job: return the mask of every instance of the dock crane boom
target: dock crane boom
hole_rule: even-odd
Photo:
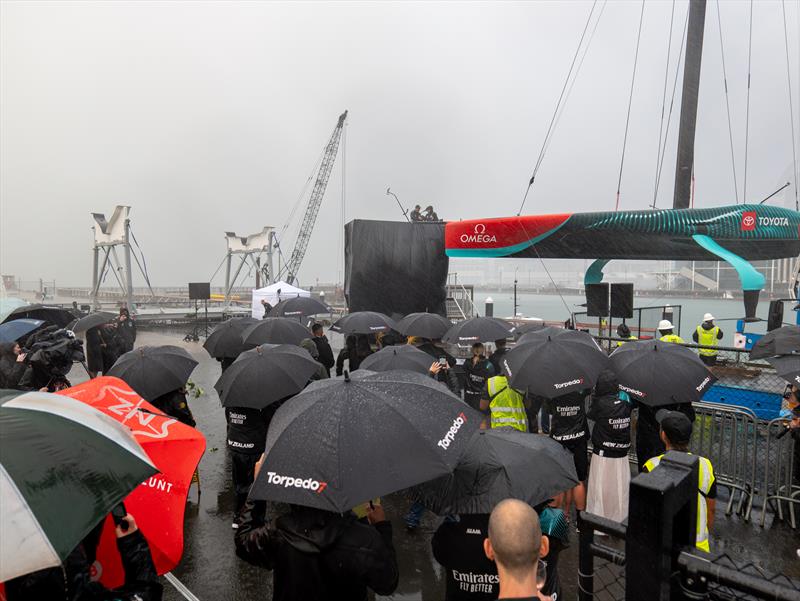
[[[326,146],[319,170],[306,209],[290,259],[286,263],[281,271],[281,275],[285,274],[285,282],[293,284],[307,249],[337,154],[347,114],[346,111],[340,115],[337,123]]]

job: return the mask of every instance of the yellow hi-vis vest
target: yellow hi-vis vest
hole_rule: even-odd
[[[666,334],[668,335],[661,336],[659,340],[664,342],[679,343],[684,343],[685,341],[679,336],[675,334]]]
[[[708,495],[715,480],[712,464],[707,458],[699,457],[699,480],[698,487],[696,547],[710,553],[708,522],[708,513],[706,496]],[[644,468],[647,472],[651,472],[659,465],[663,454],[649,460],[644,464]]]
[[[698,337],[698,344],[707,347],[716,347],[718,344],[718,339],[719,327],[715,326],[709,330],[705,330],[700,324],[696,330]],[[699,354],[703,356],[716,356],[719,352],[714,348],[703,348],[699,350]]]
[[[626,343],[627,342],[637,340],[639,339],[635,336],[631,335],[627,339],[619,341],[616,342],[616,346],[619,347]]]
[[[490,401],[490,422],[491,428],[511,427],[524,432],[528,432],[528,422],[522,394],[509,387],[507,376],[495,376],[487,379],[487,388]]]

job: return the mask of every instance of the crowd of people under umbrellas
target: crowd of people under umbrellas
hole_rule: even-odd
[[[687,451],[692,437],[695,403],[715,381],[705,359],[674,341],[670,323],[660,323],[659,339],[637,341],[624,331],[610,358],[587,333],[561,328],[539,328],[521,335],[502,319],[476,318],[455,325],[434,314],[412,314],[396,323],[380,313],[360,312],[345,316],[330,328],[347,336],[336,358],[320,323],[307,327],[285,315],[314,315],[323,311],[314,299],[297,298],[278,304],[265,319],[234,318],[218,326],[203,346],[221,363],[222,373],[215,386],[224,409],[236,504],[232,522],[236,552],[241,559],[274,572],[273,599],[366,599],[368,590],[391,595],[400,579],[389,524],[379,497],[401,491],[413,502],[404,519],[408,530],[416,529],[425,510],[443,517],[431,541],[433,556],[446,570],[446,599],[561,599],[558,559],[582,510],[620,522],[627,518],[630,446],[635,445],[640,471],[655,470],[666,450]],[[117,532],[130,579],[110,597],[87,577],[96,540],[86,536],[67,563],[67,599],[157,599],[161,594],[145,541],[128,515],[128,529]],[[156,349],[139,349],[96,371],[117,376],[166,414],[194,426],[183,388],[155,389],[156,377],[142,379],[136,365],[152,354],[151,375],[167,360]],[[800,328],[784,328],[763,339],[753,356],[777,361],[785,378],[800,378]],[[715,511],[716,483],[710,461],[699,458],[697,547],[708,552]],[[65,586],[61,570],[23,576],[6,584],[10,600]],[[785,397],[794,412],[787,426],[800,442],[799,386],[789,385]],[[447,344],[471,348],[461,371]],[[7,374],[8,363],[0,363],[5,387],[15,387]],[[638,426],[632,441],[631,416],[638,409]],[[133,321],[122,311],[115,327]],[[183,349],[162,346],[175,356]]]

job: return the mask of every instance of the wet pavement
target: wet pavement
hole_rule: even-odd
[[[221,372],[218,362],[210,358],[199,343],[186,343],[178,333],[140,331],[137,345],[175,344],[184,347],[200,362],[191,379],[205,391],[200,398],[189,400],[200,431],[206,436],[207,447],[199,467],[201,483],[199,496],[196,485],[191,489],[186,511],[185,549],[182,563],[172,572],[200,600],[263,601],[271,598],[271,572],[251,566],[235,557],[231,524],[234,501],[230,476],[230,459],[226,450],[225,419],[213,386]],[[727,499],[721,489],[716,522],[712,536],[712,549],[727,552],[739,561],[747,558],[768,571],[800,579],[800,564],[794,551],[800,546],[800,530],[794,531],[783,523],[772,524],[772,516],[768,516],[766,529],[759,528],[760,509],[754,509],[752,522],[746,523],[734,516],[726,517],[723,512]],[[440,519],[430,513],[425,514],[420,528],[412,532],[407,532],[401,518],[410,504],[396,494],[384,500],[387,516],[394,525],[394,539],[400,571],[400,583],[394,595],[377,599],[416,600],[438,600],[443,598],[444,582],[442,569],[432,558],[430,539]],[[577,599],[577,536],[573,534],[571,547],[562,552],[559,569],[562,585],[562,600]],[[178,601],[185,598],[164,580],[165,601]],[[69,375],[74,385],[86,379],[86,373],[76,369]]]

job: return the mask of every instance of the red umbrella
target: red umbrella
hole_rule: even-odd
[[[205,438],[200,432],[164,414],[144,400],[123,381],[113,377],[100,377],[62,391],[58,393],[84,402],[105,413],[128,427],[160,472],[139,485],[124,501],[126,508],[134,517],[140,530],[148,541],[158,575],[171,571],[180,561],[183,550],[184,526],[184,510],[193,475],[205,449]],[[113,521],[108,517],[102,533],[92,577],[98,579],[108,588],[124,585],[124,572],[116,544]]]

